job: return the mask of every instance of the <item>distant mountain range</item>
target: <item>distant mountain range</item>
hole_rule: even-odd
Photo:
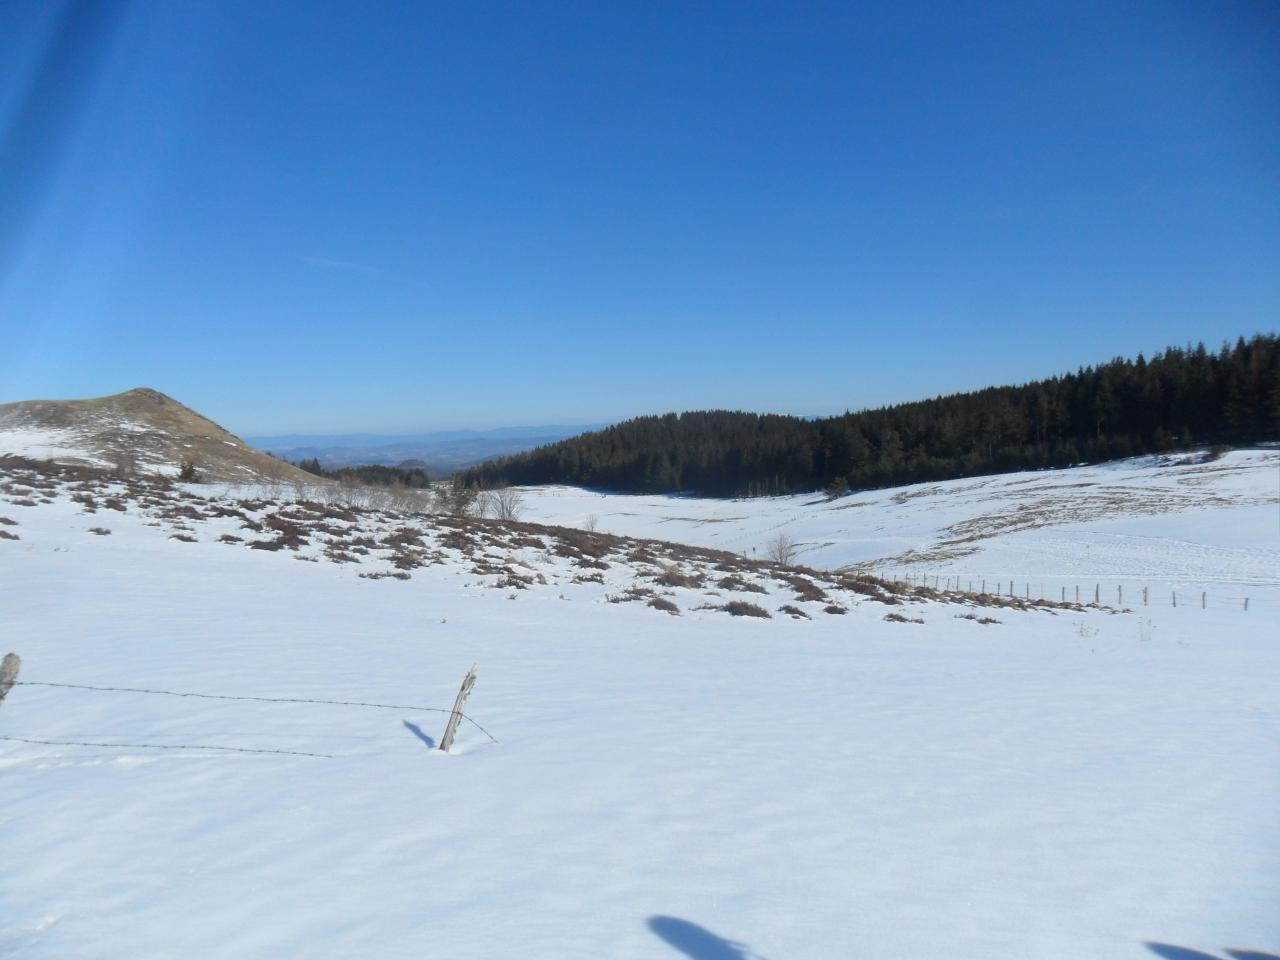
[[[327,468],[372,465],[421,467],[434,474],[447,473],[472,466],[494,457],[511,455],[602,428],[608,424],[503,427],[489,430],[455,430],[403,435],[389,435],[366,433],[315,435],[300,434],[246,437],[246,442],[259,449],[295,462],[314,458]]]

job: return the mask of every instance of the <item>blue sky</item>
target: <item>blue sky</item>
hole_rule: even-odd
[[[80,5],[17,0],[0,13],[0,400],[99,395],[146,384],[165,391],[241,433],[383,431],[602,421],[679,409],[720,408],[823,414],[1044,375],[1167,345],[1276,330],[1280,299],[1280,7],[1273,3],[438,3],[142,2]]]

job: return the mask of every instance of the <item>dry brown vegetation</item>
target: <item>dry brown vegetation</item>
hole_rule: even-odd
[[[400,511],[381,499],[360,506],[361,496],[335,486],[335,500],[325,500],[326,490],[312,488],[294,500],[278,489],[261,496],[205,496],[165,478],[139,474],[123,478],[108,470],[9,459],[0,464],[0,503],[63,495],[89,513],[107,509],[133,514],[182,543],[205,539],[233,548],[287,553],[301,560],[353,566],[362,578],[409,580],[416,571],[446,563],[470,572],[482,585],[507,591],[512,596],[546,585],[598,586],[602,597],[613,603],[639,602],[657,611],[708,609],[743,617],[770,618],[769,610],[747,598],[773,597],[779,614],[807,620],[821,611],[838,616],[859,603],[872,602],[892,607],[929,601],[1020,609],[1080,609],[1072,604],[959,593],[893,583],[865,575],[785,566],[714,549],[520,521]],[[685,591],[701,590],[715,599],[694,607]],[[16,525],[10,517],[0,517],[0,526]]]

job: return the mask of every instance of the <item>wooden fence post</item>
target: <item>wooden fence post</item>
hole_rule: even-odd
[[[476,680],[476,668],[474,663],[469,670],[463,681],[453,707],[443,735],[439,749],[447,753],[453,742],[457,728],[463,715],[463,708],[466,700]]]
[[[19,656],[15,653],[9,652],[0,663],[0,705],[2,705],[5,697],[15,682],[21,663]]]
[[[1205,609],[1206,607],[1207,592],[1202,592],[1202,609]]]

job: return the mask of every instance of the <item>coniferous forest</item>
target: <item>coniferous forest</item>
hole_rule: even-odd
[[[1210,352],[1203,346],[1169,349],[1150,358],[1120,359],[1025,385],[997,387],[820,419],[726,411],[703,411],[640,417],[603,429],[481,465],[465,473],[467,482],[480,485],[564,483],[624,492],[683,492],[714,496],[774,495],[826,489],[830,492],[1107,460],[1209,444],[1247,444],[1280,439],[1280,338],[1268,333]]]

